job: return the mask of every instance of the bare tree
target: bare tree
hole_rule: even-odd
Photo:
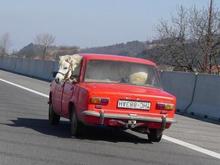
[[[55,39],[55,38],[52,34],[46,33],[41,33],[43,34],[38,34],[34,40],[35,44],[37,44],[41,46],[42,46],[42,59],[45,60],[47,53],[48,47],[52,45],[54,43]]]
[[[220,35],[219,31],[220,19],[220,14],[217,9],[214,9],[212,0],[210,0],[210,4],[209,9],[198,9],[194,7],[190,9],[187,9],[181,6],[177,11],[177,16],[173,17],[170,24],[166,21],[161,21],[158,27],[159,38],[166,41],[164,44],[164,58],[168,59],[169,63],[189,71],[193,71],[195,67],[199,72],[207,72],[211,73],[214,65],[218,68],[217,58],[218,58],[220,47]]]
[[[3,34],[0,38],[0,56],[3,56],[7,54],[9,52],[7,52],[9,48],[10,44],[10,37],[9,33],[7,33]]]
[[[193,16],[190,22],[191,29],[192,33],[192,39],[196,41],[201,53],[201,58],[200,65],[199,63],[202,72],[212,73],[212,68],[215,66],[216,69],[218,69],[218,74],[220,71],[218,65],[217,59],[219,55],[220,43],[220,33],[219,29],[220,21],[220,14],[217,9],[216,10],[213,6],[213,0],[210,0],[210,4],[208,9],[198,10],[194,8],[193,11],[191,9],[192,16]]]
[[[168,23],[168,21],[161,21],[157,29],[159,33],[159,38],[164,42],[163,47],[163,55],[161,58],[166,60],[168,65],[169,64],[176,66],[174,67],[179,67],[183,70],[193,71],[194,66],[195,64],[194,60],[195,58],[194,54],[190,48],[188,47],[189,45],[189,39],[188,15],[188,11],[182,6],[181,5],[178,9],[176,17],[172,17],[171,24]]]

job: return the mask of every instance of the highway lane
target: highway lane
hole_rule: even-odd
[[[171,142],[164,140],[160,143],[156,143],[152,144],[147,141],[146,135],[127,132],[116,132],[104,129],[90,129],[88,134],[79,139],[74,139],[70,138],[69,129],[69,123],[64,119],[59,126],[55,127],[50,126],[47,121],[47,98],[40,96],[0,81],[0,165],[23,164],[21,165],[30,164],[99,164],[181,164],[220,164],[220,160],[175,144]],[[219,125],[209,123],[177,115],[178,123],[174,125],[171,129],[165,132],[165,134],[214,151],[219,152],[219,141],[220,137],[219,130]],[[0,71],[0,78],[28,87],[46,94],[48,93],[49,83],[2,71]]]

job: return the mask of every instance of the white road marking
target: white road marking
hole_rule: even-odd
[[[209,150],[206,149],[195,145],[193,144],[188,143],[178,139],[164,135],[163,134],[163,139],[176,144],[190,149],[196,151],[210,156],[215,158],[220,159],[220,153],[219,153]],[[32,89],[22,86],[6,80],[0,78],[0,81],[4,82],[17,87],[25,90],[30,92],[44,97],[49,98],[49,96],[47,95]]]
[[[47,95],[32,89],[22,86],[18,84],[16,84],[14,83],[0,78],[0,82],[1,81],[14,86],[25,90],[30,92],[44,97],[49,98],[49,96]]]
[[[164,135],[163,134],[163,139],[179,145],[190,149],[196,151],[210,156],[215,158],[220,159],[220,153],[215,152],[201,147],[197,146],[193,144],[188,143],[178,139],[174,138]]]

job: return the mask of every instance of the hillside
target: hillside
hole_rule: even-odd
[[[121,43],[113,45],[108,46],[98,47],[82,49],[80,52],[85,53],[91,53],[108,54],[114,54],[128,56],[136,56],[141,53],[145,49],[146,45],[146,43],[145,42],[135,41],[131,41],[126,43]]]
[[[113,54],[127,56],[145,58],[149,58],[155,60],[157,60],[154,56],[156,53],[157,55],[162,53],[162,51],[160,48],[162,44],[160,43],[163,41],[155,40],[151,42],[147,41],[147,42],[136,41],[132,41],[125,43],[121,43],[113,45],[107,46],[89,48],[81,49],[81,51],[78,47],[74,46],[70,47],[66,46],[53,46],[49,47],[47,51],[47,55],[46,59],[48,60],[52,60],[57,59],[58,56],[63,55],[70,54],[74,54],[79,52],[84,53],[88,53],[109,54]],[[43,47],[39,45],[36,45],[32,43],[30,43],[16,53],[14,55],[18,57],[25,58],[40,59],[42,55],[43,49]]]
[[[157,58],[163,56],[163,43],[167,41],[155,40],[150,42],[149,41],[145,42],[137,41],[132,41],[125,43],[121,43],[113,45],[107,46],[97,47],[82,49],[80,50],[78,47],[74,46],[70,47],[66,46],[52,46],[48,48],[47,53],[46,60],[57,60],[59,56],[68,54],[83,53],[91,53],[106,54],[110,54],[126,56],[137,57],[147,59],[149,59],[159,64],[161,70],[173,70],[173,67],[168,64],[168,59],[166,58],[162,58],[163,60]],[[42,58],[43,47],[42,46],[31,43],[26,46],[13,55],[19,57],[23,58],[40,59]]]
[[[29,44],[20,50],[16,53],[14,55],[18,57],[24,58],[41,59],[43,52],[43,46],[31,43]],[[49,60],[53,60],[57,58],[59,56],[69,54],[74,54],[79,52],[79,48],[75,46],[50,46],[47,50],[47,55],[46,59]]]

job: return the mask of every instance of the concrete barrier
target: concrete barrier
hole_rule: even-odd
[[[189,110],[188,112],[195,115],[220,121],[220,76],[203,74],[199,74],[198,76],[198,80],[195,91],[194,99],[192,104],[189,108]]]
[[[16,70],[15,68],[14,72],[22,74],[22,67],[23,59],[21,58],[16,58],[16,62],[15,66]]]
[[[194,86],[196,81],[196,76],[194,73],[176,72],[162,72],[161,75],[161,79],[164,90],[176,96],[177,100],[177,110],[181,112],[185,112],[187,109],[187,108],[191,103],[193,99]]]
[[[0,58],[0,69],[2,69],[3,62],[3,58],[1,56]]]
[[[52,74],[52,72],[57,70],[58,69],[58,65],[57,62],[53,61],[47,61],[28,59],[18,58],[0,57],[0,69],[2,69],[17,73],[45,80],[50,81],[53,79]]]
[[[44,79],[51,80],[52,78],[52,74],[54,67],[54,62],[52,61],[46,61],[43,63],[43,67],[42,78]]]
[[[3,69],[11,71],[15,70],[15,66],[16,60],[15,58],[1,57],[0,58],[0,68]]]
[[[30,62],[32,60],[28,59],[22,59],[21,70],[21,74],[28,75],[28,71],[30,68],[31,67]]]

